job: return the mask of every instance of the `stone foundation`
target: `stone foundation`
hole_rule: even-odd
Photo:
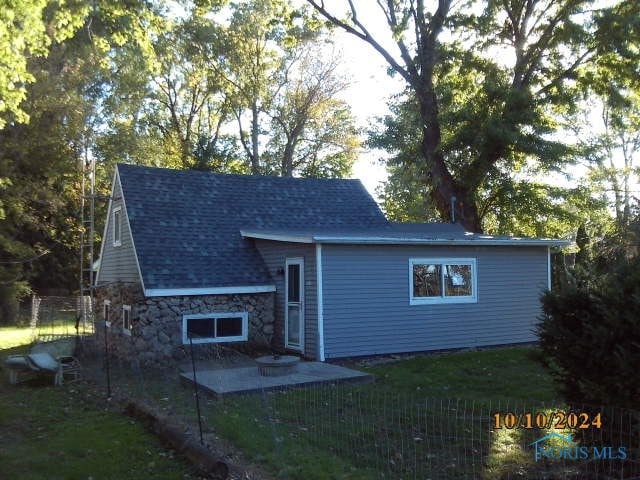
[[[110,300],[110,316],[111,326],[108,331],[110,353],[122,360],[159,368],[163,368],[185,363],[189,360],[188,354],[190,346],[183,344],[182,325],[182,316],[188,314],[220,313],[231,312],[248,312],[248,342],[193,344],[194,352],[199,359],[219,356],[219,345],[244,345],[248,343],[265,347],[271,347],[274,334],[274,293],[269,293],[160,297],[144,297],[141,287],[136,284],[117,283],[96,287],[96,327],[97,345],[104,346],[104,300]],[[122,320],[122,305],[131,305],[131,336],[124,331]]]

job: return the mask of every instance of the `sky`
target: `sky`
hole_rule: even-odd
[[[403,90],[404,82],[398,78],[393,78],[387,75],[386,63],[373,48],[361,40],[345,32],[340,32],[336,37],[336,42],[340,47],[347,78],[351,82],[349,88],[343,92],[342,96],[351,107],[359,128],[365,130],[371,127],[378,117],[382,117],[389,112],[387,105],[389,97]],[[361,180],[369,192],[377,199],[375,189],[386,177],[385,167],[381,164],[380,159],[385,156],[385,152],[378,150],[368,150],[364,146],[353,169],[353,177]]]
[[[382,117],[389,112],[387,105],[389,98],[403,90],[405,83],[399,76],[392,77],[387,74],[388,63],[370,45],[351,34],[336,29],[333,36],[336,51],[341,54],[343,74],[351,85],[340,95],[351,107],[359,128],[365,130],[374,125],[377,117]],[[384,151],[367,149],[363,146],[357,162],[354,166],[352,178],[360,179],[371,195],[378,199],[375,191],[380,182],[386,180],[386,170],[379,160],[386,155]],[[380,32],[376,39],[392,52],[397,47],[386,37],[387,26],[383,16],[377,14],[377,6],[372,9],[371,0],[356,0],[363,22],[371,32]]]

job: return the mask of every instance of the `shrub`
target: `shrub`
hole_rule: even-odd
[[[611,273],[603,275],[592,283],[589,288],[572,287],[556,292],[546,292],[542,297],[542,314],[538,328],[543,363],[549,368],[562,393],[569,402],[614,405],[636,409],[640,407],[640,257],[619,267]]]

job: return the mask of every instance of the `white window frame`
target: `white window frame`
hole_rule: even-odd
[[[106,326],[109,327],[111,326],[111,300],[105,300],[102,304],[102,314]]]
[[[214,312],[199,314],[189,314],[183,315],[182,330],[182,340],[185,345],[190,343],[187,332],[187,324],[189,319],[211,319],[215,321],[220,318],[242,318],[242,333],[240,336],[226,337],[192,338],[193,344],[212,343],[222,343],[244,341],[248,341],[248,312],[244,311],[245,312]]]
[[[475,258],[410,258],[408,270],[409,282],[409,301],[410,305],[441,304],[478,303],[477,288],[477,263]],[[413,268],[415,264],[420,265],[427,265],[429,264],[441,266],[441,274],[442,296],[436,297],[414,297],[413,272]],[[472,296],[446,296],[444,286],[444,265],[471,265]]]
[[[129,305],[122,305],[122,330],[125,335],[131,336],[132,332],[132,327],[131,306]],[[125,322],[125,317],[128,316],[128,322]]]
[[[112,228],[113,242],[113,246],[117,247],[122,245],[122,206],[118,206],[113,209],[112,217],[113,221]],[[116,213],[117,215],[118,232],[120,236],[116,237]]]

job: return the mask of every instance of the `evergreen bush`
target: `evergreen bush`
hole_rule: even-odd
[[[624,262],[610,273],[601,275],[587,286],[571,286],[555,292],[546,292],[542,297],[542,313],[538,327],[543,363],[549,368],[562,393],[568,401],[598,405],[613,405],[640,410],[640,256],[634,260]]]

